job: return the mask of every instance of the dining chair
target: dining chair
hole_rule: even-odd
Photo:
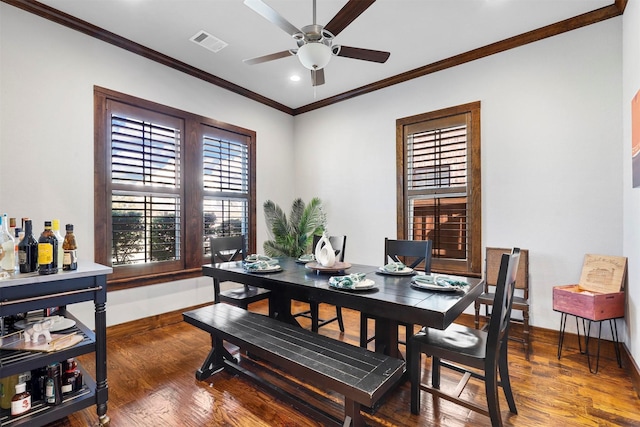
[[[456,403],[466,408],[489,416],[493,427],[502,427],[502,420],[498,396],[498,386],[502,387],[511,413],[518,414],[509,379],[507,355],[509,326],[520,253],[519,248],[514,248],[511,254],[502,254],[492,313],[489,322],[488,332],[460,325],[454,323],[444,330],[425,328],[409,339],[408,352],[408,368],[411,385],[411,412],[417,415],[420,411],[420,391],[424,390],[437,397]],[[484,381],[487,405],[482,406],[468,400],[459,398],[471,377]],[[440,375],[441,367],[448,368],[463,374],[453,394],[440,390]],[[432,357],[431,386],[422,382],[422,353]]]
[[[342,309],[340,306],[336,306],[336,316],[328,319],[319,319],[319,302],[310,301],[309,304],[310,308],[307,310],[293,314],[293,317],[303,317],[311,319],[311,329],[313,332],[317,332],[319,328],[335,321],[338,321],[339,328],[341,332],[345,332],[342,314]],[[336,236],[329,236],[329,240],[336,254],[336,261],[344,262],[346,242],[346,235],[338,235]],[[314,250],[318,242],[322,236],[313,235],[312,250]]]
[[[510,336],[510,339],[523,343],[525,358],[529,361],[530,347],[529,306],[529,263],[528,250],[522,248],[520,254],[520,260],[516,280],[517,295],[514,296],[513,309],[522,312],[522,319],[511,318],[511,322],[522,324],[522,338],[515,336]],[[475,312],[475,321],[474,325],[477,330],[480,326],[480,316],[481,306],[485,306],[485,319],[489,319],[490,313],[489,307],[493,304],[502,253],[509,253],[509,249],[503,248],[487,247],[485,261],[485,281],[483,294],[478,297],[474,304]]]
[[[209,237],[212,260],[212,264],[219,262],[228,262],[236,260],[243,260],[246,255],[245,236],[241,235],[239,236],[219,237],[211,236]],[[229,304],[245,309],[248,309],[249,304],[266,299],[270,298],[270,291],[266,289],[247,285],[232,288],[220,292],[219,297],[220,301]],[[274,310],[270,299],[269,304],[269,316],[274,317]]]
[[[423,263],[422,270],[429,275],[431,271],[432,249],[432,240],[394,240],[385,238],[385,265],[389,262],[401,262],[413,269],[417,269]],[[368,343],[374,340],[376,336],[368,337],[368,321],[373,319],[375,321],[376,316],[369,313],[361,313],[360,326],[360,347],[367,347]],[[402,323],[406,330],[405,335],[407,338],[413,335],[414,325],[407,323]],[[398,341],[402,344],[406,344],[406,341]]]

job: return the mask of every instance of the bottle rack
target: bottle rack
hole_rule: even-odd
[[[17,274],[10,279],[0,280],[0,317],[4,317],[52,307],[65,307],[71,304],[93,300],[95,308],[95,330],[89,329],[64,308],[59,314],[76,321],[76,325],[63,333],[75,332],[83,336],[83,340],[74,346],[53,352],[34,352],[18,350],[0,350],[0,378],[32,370],[73,357],[91,353],[95,353],[95,379],[78,363],[83,375],[84,388],[64,396],[61,405],[49,406],[40,401],[32,402],[32,409],[26,413],[12,418],[8,410],[0,410],[0,426],[41,426],[52,422],[79,410],[95,405],[101,426],[109,425],[109,419],[106,414],[108,395],[106,367],[106,276],[112,272],[112,268],[84,261],[79,264],[78,269],[73,271],[62,271],[56,274],[43,276],[36,274]]]

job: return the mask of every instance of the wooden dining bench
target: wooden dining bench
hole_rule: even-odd
[[[343,426],[364,426],[364,419],[360,411],[362,405],[371,408],[403,375],[405,368],[404,361],[358,347],[258,314],[225,304],[220,303],[183,313],[184,321],[212,334],[212,349],[202,366],[196,373],[196,379],[202,380],[223,369],[245,375],[290,404],[316,419],[322,418]],[[258,376],[241,367],[239,362],[223,346],[224,340],[248,352],[254,357],[273,364],[289,374],[319,389],[331,390],[344,396],[344,421],[311,406],[303,399],[290,394],[273,384],[267,384]]]

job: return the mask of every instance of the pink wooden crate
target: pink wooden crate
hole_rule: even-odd
[[[599,293],[582,290],[578,285],[565,285],[553,287],[553,309],[560,312],[563,312],[596,321],[609,319],[623,317],[625,312],[625,292]]]

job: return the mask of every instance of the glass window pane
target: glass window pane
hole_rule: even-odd
[[[181,226],[180,221],[180,198],[171,196],[167,197],[124,194],[112,194],[112,265],[136,264],[161,261],[172,261],[180,259]]]
[[[179,184],[180,130],[132,118],[113,114],[111,118],[111,158],[112,182],[117,183],[177,187]]]

